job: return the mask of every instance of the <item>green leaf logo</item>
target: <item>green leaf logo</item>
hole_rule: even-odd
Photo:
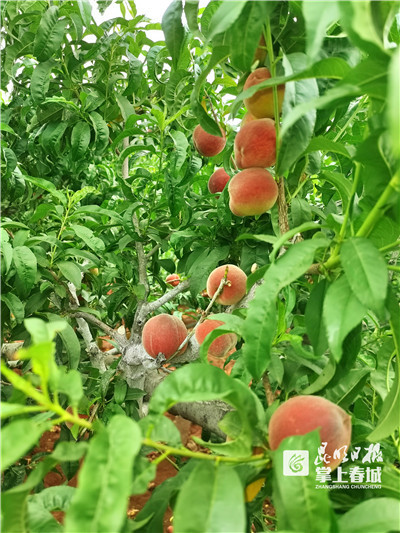
[[[303,464],[304,457],[299,454],[294,454],[289,461],[289,467],[291,471],[295,473],[302,472],[304,468],[302,462]]]

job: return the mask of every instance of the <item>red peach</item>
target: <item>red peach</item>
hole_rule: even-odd
[[[164,313],[153,317],[148,320],[143,328],[142,337],[142,341],[144,349],[151,357],[156,358],[159,353],[163,353],[167,359],[173,355],[186,338],[187,332],[185,325],[178,317],[169,315]],[[180,352],[183,353],[186,349],[188,345],[184,345]]]
[[[276,135],[275,124],[272,119],[266,118],[251,121],[243,126],[237,134],[234,143],[235,160],[238,167],[242,169],[253,167],[270,167],[275,163],[276,157]]]
[[[201,155],[209,157],[214,156],[218,154],[224,149],[226,142],[225,133],[221,130],[222,137],[210,134],[203,129],[200,125],[197,125],[193,133],[193,141],[196,149]]]
[[[228,284],[224,286],[222,291],[215,301],[223,305],[232,305],[240,301],[246,293],[246,287],[247,277],[245,273],[238,267],[235,265],[230,264],[226,265],[223,265],[213,270],[209,276],[207,282],[207,292],[211,298],[213,297],[225,275],[226,268],[228,269],[227,278]]]
[[[271,86],[270,88],[262,89],[257,92],[251,97],[244,100],[245,105],[249,112],[257,118],[274,118],[273,90]],[[271,74],[267,68],[263,67],[257,69],[250,74],[244,85],[244,91],[262,82],[271,78]],[[284,95],[285,87],[284,85],[278,85],[278,104],[279,112],[281,112]]]
[[[174,287],[180,284],[180,276],[177,274],[171,274],[167,276],[165,280],[166,283],[169,284]]]
[[[213,341],[210,346],[208,351],[208,355],[214,357],[222,358],[237,344],[237,336],[233,333],[228,333],[223,335],[222,335]],[[195,335],[197,342],[201,345],[209,333],[218,327],[224,325],[223,321],[211,319],[206,319],[205,321],[198,325],[195,331]]]
[[[327,443],[325,451],[325,466],[329,466],[333,470],[339,465],[344,457],[345,452],[351,441],[351,418],[342,408],[322,397],[305,395],[292,398],[281,404],[273,414],[269,423],[269,443],[272,450],[277,449],[283,439],[296,435],[304,435],[316,429],[320,430],[321,443]],[[334,450],[341,450],[337,459],[333,458]]]
[[[209,192],[213,194],[215,193],[222,192],[228,182],[230,177],[223,168],[219,168],[210,177],[208,183],[208,188]]]
[[[259,215],[269,210],[276,202],[278,195],[278,187],[273,177],[267,170],[259,168],[248,168],[238,173],[230,180],[228,188],[230,199],[229,207],[234,215],[241,216],[248,216]]]

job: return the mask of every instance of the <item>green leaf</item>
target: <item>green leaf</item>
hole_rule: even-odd
[[[45,431],[51,427],[51,423],[38,424],[32,420],[26,419],[14,421],[2,428],[2,440],[3,444],[1,448],[1,470],[2,472],[12,465],[32,448],[38,441],[40,437]]]
[[[4,131],[11,134],[16,136],[18,137],[17,133],[7,124],[2,122],[0,124],[0,131]],[[32,81],[31,82],[32,84]]]
[[[382,256],[376,247],[368,240],[364,238],[354,237],[346,241],[342,246],[340,254],[341,262],[348,281],[352,290],[360,301],[368,308],[379,314],[383,313],[383,308],[386,297],[388,280],[386,264]]]
[[[71,135],[71,146],[73,159],[76,160],[81,159],[87,151],[90,141],[90,127],[88,123],[81,121],[76,124],[72,130]]]
[[[274,241],[272,250],[270,256],[270,261],[274,263],[276,256],[283,245],[289,240],[297,234],[307,231],[314,230],[320,230],[321,226],[316,222],[308,221],[288,231]]]
[[[195,364],[183,367],[168,375],[166,379],[157,387],[150,401],[149,408],[149,415],[161,415],[178,402],[221,400],[231,405],[237,410],[241,425],[241,433],[233,440],[220,444],[202,443],[209,448],[225,455],[244,455],[251,452],[251,444],[253,440],[253,435],[259,431],[266,431],[263,428],[265,413],[260,401],[244,383],[231,379],[220,369],[210,365]]]
[[[194,35],[198,35],[199,31],[197,19],[198,14],[199,4],[198,0],[185,0],[184,7],[185,16],[187,21],[190,32]]]
[[[45,98],[47,92],[49,88],[51,71],[55,65],[54,60],[48,60],[48,61],[38,64],[34,70],[32,75],[30,87],[31,95],[34,103],[37,104],[41,103]]]
[[[316,110],[312,108],[305,113],[294,123],[282,133],[281,147],[279,153],[277,164],[277,172],[280,176],[291,166],[304,151],[309,144],[313,133],[316,119]],[[294,109],[305,102],[308,102],[318,96],[318,87],[315,79],[307,79],[286,84],[283,106],[283,119]],[[299,72],[305,68],[307,64],[307,58],[305,54],[297,53],[284,56],[283,63],[286,73]]]
[[[109,133],[107,125],[99,113],[93,111],[89,115],[94,127],[95,133],[96,151],[101,154],[107,147],[109,143]]]
[[[224,32],[228,30],[234,23],[239,17],[245,6],[247,2],[244,0],[237,1],[233,1],[227,0],[222,3],[212,17],[208,29],[208,33],[207,37],[210,42],[214,36]]]
[[[52,516],[51,511],[66,511],[76,490],[74,487],[64,486],[53,486],[45,489],[38,493],[29,496],[28,501],[28,515],[29,529],[30,533],[54,533],[63,531],[62,525]]]
[[[388,89],[386,118],[389,125],[390,139],[391,144],[394,155],[399,159],[400,153],[400,131],[398,126],[400,122],[400,105],[398,96],[400,93],[400,50],[398,47],[394,52],[390,63],[388,75]]]
[[[89,1],[90,0],[77,0],[77,2],[82,20],[87,29],[88,27],[89,29],[91,22],[91,13],[92,7]]]
[[[237,68],[245,72],[250,71],[252,65],[254,61],[254,56],[259,43],[266,19],[276,6],[276,2],[270,1],[266,2],[246,2],[244,8],[235,22],[229,29],[227,33],[231,49],[231,62]],[[221,8],[228,3],[224,2]]]
[[[85,198],[85,197],[89,195],[97,192],[97,189],[91,186],[86,186],[76,192],[75,191],[70,200],[70,205],[74,206],[75,205]]]
[[[126,514],[131,485],[134,459],[141,447],[141,435],[139,427],[132,419],[121,415],[115,415],[110,421],[107,427],[99,431],[91,441],[87,455],[79,476],[79,486],[68,510],[65,516],[65,530],[71,533],[80,533],[87,531],[102,533],[107,532],[120,532],[126,520]]]
[[[29,182],[42,189],[48,192],[55,198],[57,198],[65,207],[67,204],[67,199],[65,195],[60,191],[58,191],[53,183],[49,181],[42,178],[38,178],[24,175],[24,179]]]
[[[24,322],[26,328],[32,337],[34,344],[50,342],[53,340],[56,333],[63,330],[66,327],[67,323],[66,321],[60,318],[47,323],[42,320],[38,318],[28,318],[24,320]]]
[[[352,403],[356,400],[357,396],[361,394],[367,380],[371,371],[371,368],[354,368],[349,371],[340,380],[338,384],[331,388],[329,388],[326,394],[326,398],[344,409],[348,409]]]
[[[175,167],[178,172],[184,163],[187,157],[187,149],[189,145],[185,134],[180,131],[175,130],[170,132],[170,134],[174,142],[176,150],[177,156]]]
[[[273,461],[274,465],[273,472],[273,499],[279,526],[279,531],[303,532],[318,533],[331,531],[331,520],[332,510],[327,490],[319,490],[316,486],[314,459],[318,456],[318,448],[320,444],[319,431],[314,431],[305,435],[289,437],[283,440],[278,449],[273,454]],[[291,450],[307,451],[309,455],[308,461],[309,475],[300,475],[292,476],[283,474],[284,462],[284,453]]]
[[[342,344],[347,334],[357,326],[365,315],[368,309],[360,301],[351,289],[350,285],[346,276],[342,275],[329,286],[326,293],[323,306],[323,319],[325,324],[329,346],[336,361],[340,361],[342,354]]]
[[[82,273],[80,269],[76,264],[69,261],[61,261],[56,264],[63,276],[78,289],[82,288],[81,287],[81,283]]]
[[[281,289],[296,280],[305,273],[312,263],[317,249],[328,245],[328,241],[324,239],[316,239],[303,241],[294,245],[268,269],[265,275],[263,284],[257,288],[254,299],[250,302],[246,319],[243,328],[243,335],[245,342],[243,349],[243,355],[247,369],[256,380],[260,379],[270,362],[272,344],[275,334],[277,320],[276,299]]]
[[[24,309],[24,305],[18,297],[12,293],[2,293],[1,296],[1,300],[6,304],[10,311],[14,316],[18,324],[23,321],[25,313]]]
[[[201,126],[209,133],[214,135],[221,136],[221,131],[218,124],[208,116],[201,103],[200,98],[200,90],[208,75],[213,68],[227,57],[229,53],[229,47],[225,46],[218,46],[214,47],[209,61],[207,65],[195,82],[194,88],[191,94],[191,103],[192,109]]]
[[[380,497],[367,500],[357,504],[344,514],[338,517],[339,533],[364,533],[368,531],[376,533],[386,533],[392,531],[397,531],[399,526],[400,506],[400,500],[392,498]]]
[[[66,324],[65,328],[58,333],[63,343],[67,353],[68,354],[69,368],[74,369],[78,368],[79,360],[80,362],[81,348],[80,343],[76,334],[73,328],[68,324]]]
[[[34,285],[36,280],[37,268],[37,259],[33,252],[27,246],[16,246],[13,251],[13,262],[16,269],[18,280],[18,284],[17,286],[23,296],[26,297]]]
[[[306,306],[305,315],[305,323],[308,335],[316,355],[322,355],[326,350],[328,346],[323,319],[323,305],[328,283],[327,285],[327,280],[323,280],[315,285],[312,290]]]
[[[50,153],[59,152],[60,144],[61,139],[65,131],[68,126],[68,122],[50,122],[45,128],[41,134],[40,141],[43,147],[46,151]]]
[[[14,416],[42,410],[42,406],[28,406],[21,404],[17,404],[4,402],[0,402],[0,418],[5,419]]]
[[[348,179],[346,179],[344,175],[337,172],[323,171],[318,177],[318,178],[331,184],[337,189],[341,197],[343,205],[343,213],[347,208],[351,192],[351,184]]]
[[[105,245],[103,241],[99,238],[94,236],[93,231],[89,228],[79,225],[71,225],[71,228],[79,238],[83,240],[87,246],[96,252],[103,252],[105,249]]]
[[[364,0],[360,0],[356,2],[338,2],[341,17],[340,18],[341,24],[352,42],[358,47],[365,51],[372,56],[385,54],[382,41],[381,36],[377,34],[377,31],[371,8],[371,2]]]
[[[322,45],[323,41],[326,36],[326,30],[330,24],[339,18],[339,10],[336,2],[330,1],[315,1],[313,2],[303,2],[302,7],[306,29],[306,52],[310,62],[312,62],[318,55]]]
[[[55,51],[60,49],[64,36],[65,28],[67,23],[67,19],[58,20],[58,7],[52,5],[44,14],[41,19],[38,29],[35,36],[34,47],[34,54],[40,63],[47,60],[53,55]]]
[[[123,119],[125,121],[127,120],[129,116],[134,115],[135,115],[135,110],[133,106],[126,96],[124,96],[120,94],[116,94],[116,98],[119,108],[120,108]]]
[[[315,151],[329,152],[338,153],[344,157],[351,158],[351,156],[346,147],[342,144],[338,142],[333,141],[325,137],[321,136],[313,137],[304,153],[311,153]]]
[[[164,33],[167,47],[171,55],[173,68],[176,69],[179,61],[185,38],[185,31],[181,21],[183,9],[181,0],[175,0],[169,5],[162,18],[162,29]]]
[[[188,531],[192,533],[220,533],[229,531],[231,533],[241,533],[245,530],[246,518],[245,506],[243,496],[243,488],[240,478],[234,469],[221,464],[213,464],[209,462],[200,463],[192,472],[179,493],[174,511],[174,531],[181,533]]]

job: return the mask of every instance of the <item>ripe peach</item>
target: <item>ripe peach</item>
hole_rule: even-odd
[[[240,268],[231,264],[223,265],[213,270],[209,276],[207,282],[207,292],[212,299],[219,286],[222,279],[224,278],[226,269],[228,268],[227,278],[228,284],[224,286],[222,291],[215,301],[223,305],[231,305],[240,301],[246,293],[246,286],[247,276]]]
[[[275,163],[276,159],[276,135],[275,124],[272,119],[266,118],[251,121],[244,125],[237,134],[234,143],[234,151],[236,164],[241,169],[253,167],[269,167]]]
[[[177,274],[171,274],[167,276],[165,280],[166,283],[172,285],[170,286],[176,287],[180,282],[180,276]]]
[[[219,168],[210,177],[208,183],[208,188],[209,192],[213,194],[215,193],[222,192],[228,182],[230,177],[223,168]]]
[[[144,349],[151,357],[156,358],[159,353],[163,353],[167,359],[173,355],[186,338],[187,332],[185,325],[178,317],[169,315],[164,313],[153,317],[148,320],[143,328],[142,337],[142,341]],[[186,349],[187,345],[184,346],[179,353],[183,353]]]
[[[320,430],[321,443],[327,443],[324,458],[325,466],[329,466],[333,470],[340,464],[346,451],[343,447],[349,447],[351,440],[351,418],[342,408],[322,397],[305,395],[294,397],[280,405],[271,417],[269,425],[269,443],[272,450],[277,449],[284,438],[296,435],[303,435],[316,429]],[[333,457],[335,450],[341,450],[337,459]]]
[[[209,157],[214,156],[218,154],[224,149],[226,142],[225,133],[221,130],[222,137],[221,137],[207,133],[200,125],[197,125],[193,133],[193,140],[195,147],[201,155]]]
[[[225,356],[237,343],[237,336],[233,333],[228,333],[219,337],[212,342],[209,348],[208,353],[209,356],[221,358]],[[195,331],[195,335],[197,342],[201,345],[209,333],[218,327],[224,325],[223,321],[211,319],[206,319],[205,321],[198,325]]]
[[[233,214],[240,216],[249,216],[262,214],[270,209],[276,202],[278,195],[278,187],[273,177],[267,170],[259,168],[249,168],[240,172],[233,177],[229,183],[228,189],[230,197],[230,201],[229,206]]]
[[[274,118],[273,90],[271,86],[270,88],[262,89],[257,92],[251,97],[244,100],[245,105],[249,112],[257,118]],[[250,74],[244,85],[244,90],[246,90],[253,86],[271,78],[271,74],[267,68],[263,67],[257,69]],[[285,85],[278,85],[278,102],[279,112],[281,112],[284,95]]]

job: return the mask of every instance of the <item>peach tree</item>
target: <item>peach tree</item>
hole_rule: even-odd
[[[399,67],[400,15],[397,2],[219,1],[173,0],[157,25],[138,12],[134,0],[17,1],[2,2],[1,91],[2,218],[1,235],[2,388],[2,511],[4,532],[162,532],[165,511],[172,508],[174,532],[308,531],[349,533],[399,530],[400,393],[399,248]],[[158,486],[133,520],[127,510],[130,496],[144,494],[165,457],[175,465],[177,474]],[[183,445],[180,434],[167,412],[187,419],[203,428],[190,447]],[[60,435],[53,452],[34,452],[41,435],[56,428]],[[64,484],[44,489],[45,474],[55,469],[63,475]],[[77,488],[66,485],[79,469]],[[62,524],[51,513],[56,510],[65,512]],[[308,454],[309,475],[301,475]],[[114,15],[99,19],[113,5]]]

